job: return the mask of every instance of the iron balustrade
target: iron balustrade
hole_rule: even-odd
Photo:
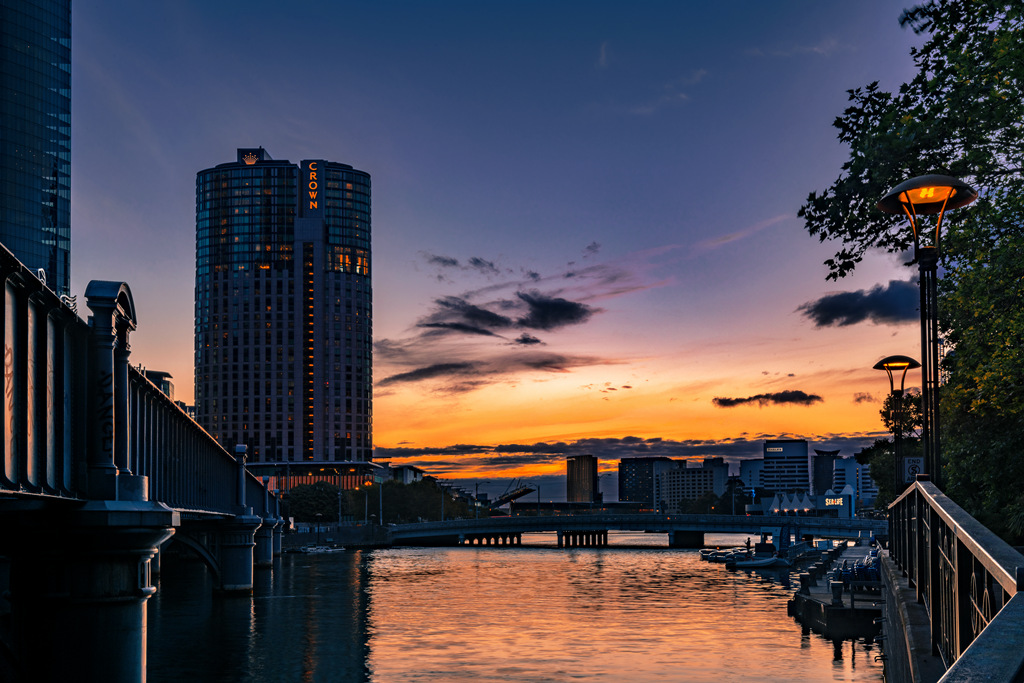
[[[3,464],[0,470],[0,499],[78,500],[115,497],[102,487],[104,475],[131,475],[148,478],[148,498],[185,512],[239,514],[239,462],[139,371],[128,366],[127,333],[135,328],[134,309],[129,288],[122,283],[92,282],[85,293],[94,315],[88,322],[0,245],[0,278],[4,284],[0,304],[0,337],[4,345],[4,371],[0,379],[3,401],[0,411],[0,442]],[[262,481],[247,472],[243,474],[246,503],[266,518],[275,510]]]
[[[237,493],[238,464],[235,456],[226,450],[182,409],[138,370],[129,368],[130,410],[130,465],[134,473],[149,477],[149,500],[160,501],[175,509],[199,513],[234,514],[238,512]],[[265,500],[263,482],[246,470],[245,475],[245,503],[261,516],[272,516],[273,508]]]
[[[1024,557],[943,494],[934,483],[922,478],[915,482],[889,507],[890,556],[915,590],[917,600],[925,606],[929,617],[932,647],[949,670],[943,680],[961,680],[956,671],[979,665],[974,652],[982,653],[984,643],[995,638],[1005,645],[1024,641],[1018,620],[1000,617],[1005,609],[1007,617],[1021,612],[1020,600],[1024,600]],[[1017,670],[1024,664],[1024,653],[1020,647],[1002,647],[1017,663],[1008,666]],[[991,666],[990,654],[984,654],[987,663],[980,666]],[[984,630],[990,625],[1003,634]],[[977,640],[979,647],[970,648]],[[999,680],[1019,680],[1011,677]]]

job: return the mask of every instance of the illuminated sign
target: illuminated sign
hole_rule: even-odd
[[[308,179],[307,188],[309,204],[308,209],[313,210],[318,208],[317,191],[318,187],[317,178],[317,162],[310,162],[308,168]]]
[[[246,165],[254,165],[258,160],[258,155],[251,152],[249,152],[243,155],[243,160]]]
[[[825,502],[825,506],[844,506],[844,499],[840,497],[841,498],[832,498],[826,497]]]
[[[768,447],[770,448],[766,448],[767,452],[780,452],[784,451],[782,447]]]

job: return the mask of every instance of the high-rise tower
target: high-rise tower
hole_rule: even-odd
[[[195,389],[197,421],[229,449],[240,443],[248,444],[250,468],[257,473],[284,476],[293,485],[327,473],[342,474],[342,463],[369,462],[372,458],[372,377],[370,176],[347,165],[323,160],[303,160],[299,165],[272,159],[262,148],[238,149],[236,161],[198,172],[196,191]]]
[[[45,270],[47,285],[60,295],[70,293],[70,264],[71,6],[70,0],[1,0],[0,5],[0,178],[0,242],[33,271]]]

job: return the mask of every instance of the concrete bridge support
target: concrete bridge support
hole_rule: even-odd
[[[608,530],[602,530],[600,531],[561,531],[557,532],[557,547],[561,548],[566,547],[604,547],[608,545]]]
[[[259,527],[255,532],[255,549],[253,555],[253,562],[256,567],[271,567],[273,564],[273,558],[274,528],[276,524],[276,520],[269,518],[263,518]]]
[[[698,531],[676,531],[669,534],[669,539],[670,547],[675,548],[702,548],[704,545],[704,532]]]
[[[220,580],[218,590],[227,593],[251,593],[253,589],[255,534],[261,523],[261,518],[251,515],[238,515],[232,520],[219,523],[216,532],[219,537],[220,561]]]
[[[0,522],[7,531],[11,558],[11,616],[20,676],[27,681],[64,681],[81,680],[132,683],[145,680],[146,650],[146,601],[154,592],[150,562],[162,542],[171,536],[178,514],[160,503],[111,500],[79,504],[70,510],[5,515]]]

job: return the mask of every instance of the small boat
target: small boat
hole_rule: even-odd
[[[752,557],[754,558],[742,559],[737,559],[727,564],[738,569],[753,568],[763,568],[775,566],[776,558],[772,557]]]
[[[307,554],[320,554],[344,551],[344,547],[318,546],[306,546],[299,549],[299,552]]]

